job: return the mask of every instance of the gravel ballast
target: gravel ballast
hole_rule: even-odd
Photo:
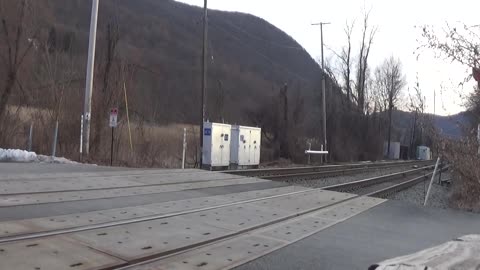
[[[320,188],[332,185],[341,184],[356,181],[362,180],[375,177],[391,174],[414,169],[416,169],[411,166],[400,167],[387,169],[384,168],[372,169],[366,172],[358,174],[346,175],[342,176],[330,177],[320,179],[308,180],[289,180],[285,182],[294,185],[299,185],[304,187],[315,188]]]
[[[431,178],[429,178],[421,183],[408,189],[399,192],[386,198],[388,199],[405,201],[419,205],[423,206],[425,198]],[[445,185],[441,186],[438,182],[438,176],[436,176],[432,187],[427,205],[429,207],[441,208],[445,209],[450,208],[449,205],[450,190],[449,186]],[[445,171],[442,175],[442,179],[450,179],[450,173]]]
[[[373,169],[364,173],[341,176],[331,177],[321,179],[309,180],[288,180],[287,183],[311,188],[320,188],[328,186],[356,181],[389,174],[416,169],[411,166],[405,166],[396,168],[384,169],[385,168]],[[410,188],[388,196],[387,199],[394,200],[399,200],[423,206],[429,183],[431,178],[429,177],[425,181]],[[438,176],[437,176],[432,186],[430,197],[427,205],[428,207],[443,208],[449,208],[449,204],[448,202],[450,194],[450,189],[448,185],[441,186],[438,182]],[[442,179],[450,179],[450,173],[445,171],[442,175]],[[413,179],[415,176],[408,177]]]

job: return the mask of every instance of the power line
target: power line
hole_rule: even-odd
[[[304,48],[300,46],[296,46],[286,45],[275,43],[270,40],[265,39],[257,36],[253,34],[246,31],[238,26],[234,24],[230,21],[226,22],[225,23],[227,24],[241,32],[257,40],[269,43],[270,46],[273,46],[286,49],[289,49],[301,51],[305,51],[305,49]]]
[[[243,45],[244,45],[263,58],[269,62],[272,66],[276,66],[282,69],[288,73],[292,75],[298,79],[307,83],[311,83],[311,80],[307,79],[304,77],[291,71],[287,68],[271,59],[271,58],[260,52],[256,49],[250,45],[246,45],[244,42]],[[215,24],[211,24],[211,26],[215,27],[223,31],[232,37],[241,42],[245,41],[243,40],[232,33],[232,32],[225,29]]]

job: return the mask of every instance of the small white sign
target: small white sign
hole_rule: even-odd
[[[109,125],[112,129],[113,128],[117,127],[118,123],[118,108],[112,108],[110,114],[110,118]]]

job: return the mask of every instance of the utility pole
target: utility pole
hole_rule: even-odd
[[[389,122],[388,135],[387,152],[387,159],[390,159],[390,154],[391,142],[391,138],[392,120],[392,115],[393,107],[394,107],[390,102],[389,111]]]
[[[96,39],[96,35],[98,18],[98,14],[99,0],[92,0],[92,9],[91,18],[90,33],[89,42],[88,61],[87,66],[86,87],[85,91],[84,114],[83,118],[84,122],[83,128],[84,126],[84,153],[88,158],[89,152],[90,126],[91,122],[91,106],[93,86],[94,70],[95,59]]]
[[[318,26],[320,26],[321,40],[321,58],[322,80],[322,105],[323,113],[322,117],[323,135],[324,151],[328,151],[327,144],[327,140],[326,119],[326,75],[324,61],[324,51],[323,30],[323,26],[331,23],[320,22],[319,23],[315,23],[311,25]]]
[[[394,79],[392,74],[391,83],[391,88],[389,94],[389,120],[388,135],[387,154],[387,159],[390,159],[390,155],[391,139],[392,119],[392,112],[394,107],[393,102],[394,83]]]
[[[203,38],[202,61],[202,75],[201,98],[201,122],[199,135],[200,143],[200,162],[199,167],[201,167],[203,162],[203,133],[204,125],[206,114],[206,99],[207,77],[207,55],[208,33],[208,8],[207,1],[209,0],[204,0],[203,28]]]

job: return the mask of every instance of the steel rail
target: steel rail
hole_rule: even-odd
[[[322,188],[326,190],[344,192],[349,192],[357,190],[362,188],[387,182],[413,174],[419,173],[433,168],[433,166],[422,167],[422,168],[405,171],[397,173],[389,174],[381,176],[366,179],[362,180],[333,185]]]
[[[428,179],[433,173],[433,172],[428,173],[428,174],[397,184],[390,187],[369,193],[367,196],[378,197],[384,198],[389,196],[400,191],[407,189],[416,185]],[[447,170],[448,166],[445,167],[441,169],[442,172]]]
[[[114,268],[106,268],[110,269],[126,270],[131,268],[165,259],[171,256],[177,255],[194,250],[197,248],[205,247],[211,245],[237,237],[251,232],[260,229],[301,216],[321,210],[326,209],[363,197],[370,196],[374,196],[382,192],[389,192],[390,190],[397,191],[400,185],[407,186],[405,183],[411,184],[420,181],[427,176],[421,176],[401,183],[401,184],[389,187],[376,192],[372,192],[366,195],[359,195],[352,197],[324,206],[319,207],[315,209],[311,209],[285,217],[266,223],[258,225],[248,228],[223,236],[187,246],[163,252],[126,262],[126,264],[122,266],[117,266]],[[430,176],[433,173],[429,173]]]
[[[248,170],[237,170],[223,171],[223,172],[236,175],[260,177],[264,176],[281,175],[290,174],[307,173],[320,172],[335,169],[340,169],[369,168],[373,168],[396,167],[414,165],[430,164],[433,161],[407,161],[405,162],[395,162],[373,163],[360,163],[350,164],[334,165],[312,166],[299,167],[281,168],[252,169]]]
[[[110,222],[105,222],[96,224],[53,230],[9,236],[0,238],[0,244],[3,243],[40,238],[65,234],[105,228],[142,222],[161,219],[190,214],[232,206],[266,200],[290,196],[298,194],[313,192],[320,190],[332,190],[336,187],[347,184],[336,185],[319,188],[298,191],[282,194],[246,200],[207,207],[165,214],[150,215],[141,217]],[[398,175],[408,174],[415,171],[425,170],[422,168],[398,173],[381,176],[358,181],[354,181],[355,184],[365,182],[375,182],[384,181],[390,177],[395,177]]]

